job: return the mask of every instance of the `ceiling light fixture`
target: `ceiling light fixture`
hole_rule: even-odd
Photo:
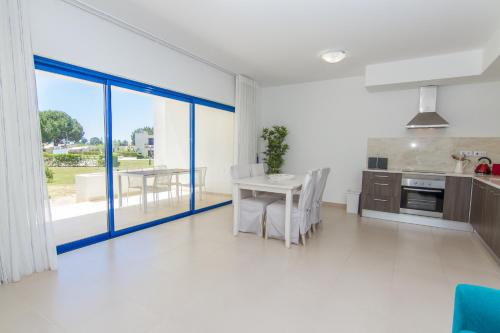
[[[346,52],[342,50],[337,50],[339,51],[327,51],[321,54],[321,58],[326,62],[331,63],[337,63],[341,61],[347,57]]]

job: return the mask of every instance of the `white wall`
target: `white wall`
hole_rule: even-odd
[[[28,0],[32,35],[33,50],[35,54],[115,75],[227,104],[234,105],[234,76],[223,72],[136,34],[59,0]]]
[[[447,54],[395,61],[391,62],[374,64],[366,66],[365,75],[365,82],[366,86],[377,86],[412,83],[460,78],[480,75],[483,71],[483,50],[472,50],[468,51]]]
[[[162,106],[155,107],[154,135],[155,137],[155,165],[160,166],[166,166],[169,168],[190,168],[190,120],[189,115],[190,105],[187,103],[170,99],[161,99]],[[186,184],[189,181],[185,180]]]
[[[449,129],[406,130],[404,126],[418,111],[418,89],[413,89],[377,92],[368,92],[364,85],[364,76],[277,87],[262,88],[260,93],[258,126],[284,125],[289,128],[289,138],[290,150],[286,157],[284,171],[300,173],[316,167],[330,166],[333,170],[324,195],[324,201],[344,203],[346,189],[361,189],[361,170],[366,167],[367,137],[396,137],[417,135],[424,136],[432,135],[443,136],[500,136],[500,82],[474,84],[440,87],[438,91],[438,112],[451,123]],[[259,149],[263,149],[262,142]]]
[[[230,178],[230,168],[234,161],[234,148],[233,144],[234,130],[234,113],[197,105],[196,108],[195,136],[196,152],[195,161],[197,167],[207,167],[206,184],[207,192],[228,194],[232,193]]]
[[[197,105],[195,123],[196,167],[207,167],[206,180],[206,192],[231,194],[230,167],[233,163],[233,135],[234,113]],[[161,108],[156,108],[154,129],[155,141],[155,165],[165,165],[169,168],[190,168],[189,127],[189,108],[186,103],[167,99]],[[183,183],[189,183],[188,177],[183,177]]]

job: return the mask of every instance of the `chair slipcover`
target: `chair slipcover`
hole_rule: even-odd
[[[263,197],[253,197],[252,191],[248,190],[241,190],[239,222],[239,231],[244,232],[249,232],[258,234],[262,234],[264,219],[267,205],[279,199],[267,196]],[[250,165],[235,165],[231,167],[231,176],[233,180],[236,179],[250,177]]]
[[[255,163],[257,164],[251,164],[250,167],[250,176],[253,177],[261,176],[265,176],[265,171],[264,164],[260,163]],[[284,195],[279,193],[275,193],[262,191],[254,191],[254,196],[263,198],[268,197],[276,199],[276,200],[285,198],[284,197]]]
[[[500,332],[500,290],[484,287],[464,284],[460,284],[456,286],[455,299],[455,303],[453,325],[452,333],[463,333],[467,332],[486,333],[496,333]]]
[[[327,179],[330,172],[330,168],[322,168],[320,172],[320,177],[319,175],[318,180],[314,194],[313,201],[311,217],[311,223],[316,224],[320,222],[320,217],[321,205],[322,199],[326,185]]]
[[[298,202],[294,201],[292,204],[292,211],[290,231],[291,238],[290,239],[293,244],[298,244],[300,235],[305,234],[308,230],[312,204],[313,196],[316,180],[318,176],[319,170],[315,170],[307,173],[305,177],[304,181]],[[285,225],[286,205],[285,200],[280,200],[270,204],[267,208],[266,219],[266,230],[268,237],[281,239],[285,239]]]

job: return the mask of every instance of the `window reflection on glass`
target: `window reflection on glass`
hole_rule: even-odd
[[[117,230],[175,215],[189,210],[190,196],[190,147],[189,142],[190,118],[189,114],[190,104],[188,103],[116,87],[112,87],[112,111],[113,115],[112,128],[113,139],[118,143],[113,148],[113,155],[117,157],[117,164],[114,168],[113,173],[114,188],[115,226]]]
[[[107,183],[105,169],[105,151],[103,139],[105,135],[104,122],[104,89],[103,85],[37,70],[36,75],[38,101],[45,167],[45,171],[55,232],[56,244],[62,244],[107,232]]]
[[[233,164],[233,137],[234,113],[218,109],[200,105],[196,105],[195,110],[195,192],[195,208],[197,209],[206,207],[231,200],[230,166]]]

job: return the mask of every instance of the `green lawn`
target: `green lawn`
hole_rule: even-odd
[[[149,159],[139,159],[137,160],[126,160],[120,161],[119,169],[121,170],[137,168],[146,168],[151,167],[155,164],[153,160],[151,160],[151,166],[149,163]]]
[[[105,167],[51,167],[50,169],[54,172],[54,176],[53,181],[49,183],[49,186],[54,185],[71,185],[75,184],[75,176],[79,174],[83,174],[101,172],[105,171]]]
[[[75,176],[79,174],[83,174],[101,172],[105,171],[105,167],[49,167],[54,172],[54,176],[53,181],[48,185],[71,185],[75,183]],[[119,170],[127,169],[140,168],[145,168],[150,167],[148,159],[142,159],[138,160],[132,160],[120,161]]]

